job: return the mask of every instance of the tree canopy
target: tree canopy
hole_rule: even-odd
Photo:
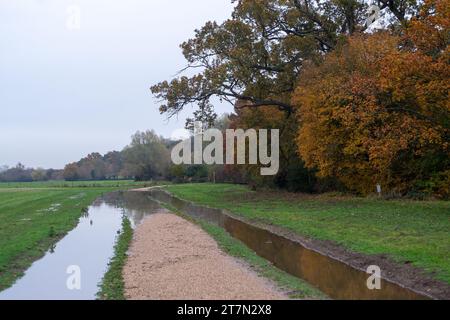
[[[154,85],[150,90],[161,101],[160,112],[170,117],[191,105],[197,105],[198,109],[188,125],[195,119],[212,124],[216,116],[211,98],[216,97],[231,104],[236,109],[230,126],[280,128],[282,133],[282,169],[274,182],[281,186],[289,185],[289,181],[309,180],[307,188],[317,189],[318,180],[330,179],[335,188],[341,184],[352,190],[367,194],[373,192],[377,184],[382,184],[385,191],[403,193],[426,189],[435,194],[448,195],[450,182],[449,139],[449,22],[449,0],[380,0],[376,2],[382,12],[383,30],[375,30],[368,25],[369,2],[355,0],[234,0],[236,5],[231,18],[222,23],[208,22],[195,32],[195,36],[181,45],[188,66],[174,79]],[[252,177],[253,168],[249,167],[240,176]],[[189,69],[191,76],[183,75]]]
[[[200,70],[191,77],[183,76],[154,85],[151,89],[155,96],[162,101],[160,112],[172,117],[188,105],[195,104],[202,110],[209,106],[211,98],[215,96],[234,105],[237,100],[246,101],[239,107],[275,106],[288,113],[292,112],[291,97],[305,61],[313,60],[334,49],[343,36],[364,30],[368,7],[365,2],[354,0],[336,0],[332,1],[310,0],[239,0],[236,4],[232,17],[221,24],[214,22],[208,22],[200,29],[195,31],[195,36],[181,45],[188,69]],[[395,19],[390,19],[391,26],[395,26],[405,19],[406,14],[415,14],[417,5],[414,0],[384,0],[380,3]]]
[[[401,194],[417,188],[425,181],[436,193],[447,194],[450,174],[449,146],[450,136],[450,107],[448,95],[450,87],[450,74],[448,42],[450,17],[447,0],[425,2],[419,16],[412,19],[401,38],[386,32],[369,35],[352,36],[340,48],[329,54],[319,63],[307,66],[292,100],[300,108],[297,113],[300,123],[300,128],[297,143],[300,155],[310,168],[318,168],[320,176],[337,176],[351,189],[366,193],[373,191],[376,184],[380,183],[387,189]]]

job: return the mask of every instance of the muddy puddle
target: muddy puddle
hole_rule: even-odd
[[[169,204],[185,214],[197,219],[202,219],[220,226],[226,230],[230,235],[240,240],[260,256],[270,261],[279,268],[312,284],[333,299],[358,300],[424,300],[432,298],[426,294],[418,292],[386,279],[381,279],[381,290],[370,290],[367,285],[368,280],[370,276],[366,270],[360,270],[340,260],[309,248],[298,241],[265,228],[242,220],[225,211],[201,206],[177,198],[162,190],[156,189],[148,192],[154,199]]]
[[[107,270],[108,263],[113,255],[113,250],[116,238],[121,229],[123,214],[129,218],[133,227],[137,226],[145,216],[164,211],[159,205],[148,198],[137,193],[128,192],[109,194],[99,199],[89,207],[88,212],[81,217],[76,228],[70,232],[39,260],[33,263],[23,276],[10,288],[0,293],[0,300],[95,300],[99,284]]]

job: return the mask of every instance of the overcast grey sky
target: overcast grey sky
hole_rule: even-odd
[[[170,136],[174,130],[184,126],[185,118],[191,110],[168,122],[158,112],[157,104],[148,88],[157,82],[171,78],[186,64],[178,44],[193,36],[194,29],[200,27],[208,20],[222,21],[230,16],[232,9],[231,0],[14,0],[0,0],[0,165],[14,165],[19,161],[30,167],[61,168],[66,164],[78,160],[92,151],[104,153],[111,150],[120,150],[129,143],[131,135],[138,130],[153,129],[161,135]],[[68,20],[74,13],[67,8],[74,5],[80,8],[80,30],[67,27]],[[219,106],[219,111],[231,111],[230,106]]]

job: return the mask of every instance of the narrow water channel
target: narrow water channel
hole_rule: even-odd
[[[169,204],[178,210],[196,219],[201,219],[220,226],[232,236],[241,241],[260,256],[271,262],[277,267],[312,284],[333,299],[354,300],[426,300],[432,298],[425,293],[416,291],[384,278],[381,279],[381,290],[370,290],[367,285],[368,275],[365,271],[355,268],[340,260],[310,248],[299,241],[288,236],[241,219],[224,210],[206,207],[179,199],[160,189],[154,189],[150,193],[153,198],[161,202]]]
[[[133,227],[137,226],[145,216],[164,210],[156,203],[139,193],[128,192],[108,194],[91,205],[87,213],[81,217],[76,228],[71,231],[40,259],[32,264],[23,277],[18,280],[12,287],[0,293],[0,300],[94,300],[98,291],[98,286],[107,270],[108,263],[113,255],[113,249],[118,234],[121,230],[122,216],[127,216],[132,223]],[[73,282],[69,281],[69,287],[66,283],[79,271],[80,289],[74,287]]]

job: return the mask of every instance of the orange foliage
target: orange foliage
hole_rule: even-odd
[[[450,107],[448,98],[450,69],[445,57],[447,49],[437,48],[441,43],[437,35],[432,37],[434,45],[426,46],[420,39],[421,29],[430,25],[425,20],[412,22],[409,41],[426,50],[400,51],[399,39],[387,33],[380,33],[372,35],[357,35],[349,38],[346,44],[326,56],[321,65],[307,65],[293,97],[300,123],[297,145],[300,153],[309,168],[317,168],[321,177],[338,177],[348,188],[367,194],[374,191],[376,184],[381,183],[385,190],[402,193],[410,189],[419,180],[430,179],[432,174],[447,169],[449,161],[449,123]],[[433,51],[434,56],[426,55]]]
[[[450,38],[450,0],[426,0],[418,17],[413,19],[406,31],[407,39],[411,40],[418,49],[424,53],[429,54],[438,54],[444,50],[447,50],[448,55],[448,45]]]

